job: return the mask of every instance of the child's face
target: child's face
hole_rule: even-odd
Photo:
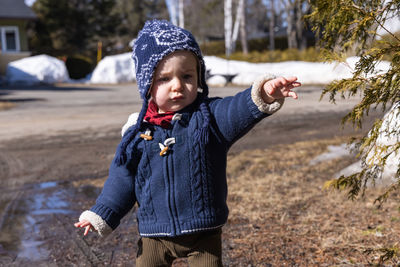
[[[198,82],[197,61],[194,55],[188,51],[178,51],[172,53],[163,59],[158,65],[155,72],[151,92],[151,96],[153,100],[157,105],[159,109],[159,113],[161,113],[180,110],[194,102],[197,96]]]

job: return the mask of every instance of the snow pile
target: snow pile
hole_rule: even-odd
[[[349,156],[353,153],[350,152],[354,149],[354,146],[349,146],[345,144],[341,144],[340,146],[333,146],[331,145],[327,147],[328,151],[316,157],[309,162],[310,165],[315,165],[321,162],[336,159],[347,156]]]
[[[204,59],[207,69],[212,76],[207,80],[208,86],[224,86],[227,82],[227,76],[235,76],[232,80],[233,84],[246,86],[251,85],[257,77],[269,73],[278,76],[297,76],[299,80],[304,84],[326,84],[336,79],[349,78],[352,74],[352,70],[359,58],[348,58],[347,64],[329,63],[320,63],[297,61],[291,61],[276,63],[251,63],[242,61],[228,60],[212,56],[205,56]],[[117,83],[135,81],[134,66],[130,53],[126,53],[121,55],[109,56],[100,61],[94,72],[90,81],[92,83]],[[379,66],[382,71],[388,70],[389,66],[388,62],[382,62]]]
[[[366,156],[366,162],[358,161],[346,167],[336,174],[335,177],[348,176],[361,171],[363,166],[367,166],[372,167],[378,164],[381,159],[393,151],[387,158],[384,169],[380,171],[381,179],[377,180],[376,184],[386,185],[397,181],[394,178],[400,163],[400,151],[393,150],[396,143],[400,142],[400,102],[396,102],[385,115],[382,122],[376,142],[372,148],[371,152]],[[309,162],[313,165],[323,161],[330,160],[350,155],[351,147],[349,150],[344,143],[342,146],[328,146],[328,152],[320,155]]]
[[[232,83],[237,85],[248,86],[259,76],[267,74],[272,74],[276,76],[297,76],[299,81],[305,84],[326,84],[334,80],[351,77],[355,64],[359,58],[348,58],[346,64],[330,63],[320,63],[297,61],[291,61],[275,63],[252,63],[240,61],[228,60],[212,56],[205,56],[204,58],[207,69],[211,75],[207,82],[211,86],[224,86],[233,76]],[[7,71],[7,79],[10,84],[23,82],[28,84],[41,83],[72,82],[84,82],[108,84],[114,84],[135,81],[135,67],[130,53],[125,53],[120,55],[108,56],[100,61],[90,76],[85,80],[70,80],[64,62],[52,57],[44,55],[25,58],[20,60],[9,63]],[[376,68],[381,72],[387,71],[389,67],[389,62],[381,62]]]
[[[336,79],[347,78],[351,77],[351,68],[343,64],[331,63],[321,63],[297,61],[291,61],[275,63],[253,63],[231,60],[227,60],[213,56],[205,57],[206,66],[210,71],[210,75],[225,75],[227,74],[236,75],[231,82],[238,85],[251,85],[254,80],[259,76],[269,73],[278,76],[296,76],[304,84],[326,84]],[[350,57],[349,60],[354,61]],[[355,64],[349,64],[350,66]]]
[[[220,75],[214,75],[207,80],[207,84],[208,86],[221,87],[225,86],[227,82],[227,80],[224,76]]]
[[[400,102],[396,102],[392,107],[385,115],[381,126],[379,130],[379,134],[377,139],[376,144],[368,155],[366,159],[366,165],[372,165],[377,164],[381,158],[385,157],[391,152],[393,152],[387,158],[385,167],[382,171],[382,180],[388,180],[394,182],[395,180],[393,179],[399,166],[400,162],[400,151],[393,150],[395,145],[400,142]]]
[[[104,57],[98,64],[92,74],[90,79],[90,83],[109,83],[113,84],[125,82],[130,82],[135,81],[135,70],[133,61],[131,57],[131,53],[126,53],[118,55]]]
[[[64,62],[56,58],[46,55],[39,55],[21,59],[16,61],[10,62],[7,66],[6,75],[6,79],[9,84],[25,84],[32,85],[40,83],[48,83],[71,82]]]

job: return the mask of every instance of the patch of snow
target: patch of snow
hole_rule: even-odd
[[[339,177],[342,175],[348,176],[361,171],[363,166],[371,167],[378,164],[383,157],[387,156],[393,146],[400,141],[400,102],[396,102],[384,116],[377,140],[371,151],[366,158],[366,162],[359,161],[343,169],[334,176]],[[386,163],[381,173],[381,178],[375,181],[375,185],[387,185],[397,181],[394,178],[400,163],[400,151],[396,150],[387,157]],[[385,152],[385,146],[389,150]]]
[[[125,53],[120,55],[108,56],[104,57],[98,64],[93,72],[91,76],[90,83],[109,83],[114,84],[126,82],[130,82],[135,81],[135,69],[133,61],[131,57],[131,53]]]
[[[271,74],[277,76],[296,76],[301,83],[306,84],[326,84],[334,80],[351,77],[353,71],[358,58],[352,57],[347,59],[347,64],[339,63],[331,63],[292,61],[273,63],[252,63],[225,59],[212,56],[205,56],[204,58],[207,69],[212,76],[209,82],[211,86],[221,86],[229,75],[233,76],[232,83],[243,86],[250,86],[257,77],[267,74]],[[14,83],[23,82],[28,84],[41,82],[45,83],[64,82],[72,82],[109,83],[114,84],[135,81],[135,67],[130,53],[126,53],[117,55],[105,57],[100,61],[93,72],[87,78],[78,81],[69,79],[67,70],[63,61],[44,55],[25,58],[18,61],[11,62],[8,67],[8,83]],[[377,71],[382,72],[387,71],[389,64],[388,62],[380,62],[377,67]]]
[[[381,126],[379,130],[379,134],[375,145],[371,151],[366,158],[366,164],[371,165],[378,164],[379,160],[383,157],[387,156],[388,153],[392,151],[391,147],[400,142],[400,102],[396,102],[391,108],[385,115]],[[396,181],[393,179],[399,167],[400,159],[400,151],[396,150],[387,157],[385,167],[382,171],[382,179],[392,179],[392,181]],[[385,147],[387,147],[389,151],[385,152]]]
[[[261,74],[260,73],[248,72],[242,72],[237,75],[232,79],[232,83],[238,85],[244,86],[248,86],[252,84]]]
[[[298,77],[298,80],[304,84],[326,84],[336,79],[347,78],[351,77],[351,68],[348,68],[345,64],[331,63],[292,61],[273,63],[252,63],[240,61],[222,59],[214,56],[205,56],[204,58],[207,69],[209,69],[211,75],[223,75],[227,74],[236,75],[232,81],[234,84],[241,85],[251,85],[256,77],[269,73],[278,76],[294,76]]]
[[[362,161],[360,160],[348,166],[341,170],[333,176],[336,178],[338,178],[343,175],[345,176],[349,176],[356,173],[360,172],[362,169]]]
[[[225,77],[221,75],[215,75],[213,76],[207,80],[207,85],[209,86],[222,87],[226,85],[227,81]]]
[[[339,146],[333,146],[331,145],[327,147],[328,151],[316,157],[309,162],[310,165],[315,165],[321,162],[332,160],[347,156],[351,156],[353,154],[352,151],[355,147],[352,145],[342,144]]]
[[[7,65],[6,74],[6,79],[9,84],[23,84],[32,85],[42,83],[50,83],[48,84],[64,82],[71,82],[64,62],[56,58],[46,55],[39,55],[25,58],[11,62]]]

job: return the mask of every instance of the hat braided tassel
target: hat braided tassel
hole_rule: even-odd
[[[138,133],[147,111],[148,106],[148,102],[149,101],[145,100],[142,107],[141,111],[138,117],[137,123],[129,128],[124,135],[118,147],[117,152],[115,156],[115,163],[119,166],[124,165],[127,161],[127,154],[126,150],[128,146],[132,141],[135,137],[137,133]]]

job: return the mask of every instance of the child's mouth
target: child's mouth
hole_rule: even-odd
[[[182,95],[178,95],[180,96],[176,96],[172,97],[172,100],[180,100],[184,98],[184,96]]]

